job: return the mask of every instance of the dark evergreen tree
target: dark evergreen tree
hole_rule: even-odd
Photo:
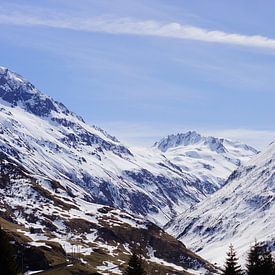
[[[242,266],[238,265],[238,259],[236,255],[236,253],[234,249],[232,243],[229,247],[229,251],[227,253],[227,257],[223,272],[224,275],[241,275],[242,273],[241,267]]]
[[[126,270],[124,273],[124,275],[146,275],[146,273],[143,267],[143,264],[141,258],[135,253],[133,253],[129,260],[127,269]]]
[[[14,275],[18,274],[18,270],[16,260],[16,256],[13,248],[9,241],[8,237],[5,231],[0,228],[0,274],[3,275]]]
[[[262,266],[263,274],[271,275],[275,275],[275,260],[272,256],[271,251],[266,247],[264,252],[263,253],[263,262]]]
[[[262,246],[258,243],[256,242],[254,246],[252,246],[250,250],[248,255],[247,272],[248,275],[275,275],[275,262],[273,257],[272,256],[270,251],[267,246]]]

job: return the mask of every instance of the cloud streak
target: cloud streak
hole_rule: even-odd
[[[128,18],[101,17],[85,18],[62,14],[28,15],[21,11],[17,12],[6,12],[2,10],[2,15],[0,11],[0,23],[4,24],[26,26],[42,26],[54,28],[74,30],[77,31],[96,32],[114,34],[146,36],[191,40],[216,43],[227,44],[242,46],[264,48],[275,49],[275,39],[259,35],[244,35],[236,33],[229,33],[217,30],[209,30],[189,25],[182,24],[174,22],[167,23],[151,20],[146,20],[144,21]]]

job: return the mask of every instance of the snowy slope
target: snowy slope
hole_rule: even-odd
[[[25,269],[34,270],[48,269],[52,265],[65,262],[74,266],[79,260],[82,266],[78,264],[77,271],[67,274],[89,274],[93,271],[99,271],[103,274],[122,274],[131,251],[138,251],[144,258],[146,268],[156,270],[160,274],[181,274],[186,270],[192,274],[202,274],[207,270],[215,271],[213,266],[189,250],[181,243],[157,226],[141,217],[130,214],[124,211],[98,204],[91,203],[84,200],[85,191],[73,184],[68,184],[64,187],[60,182],[44,177],[31,174],[20,165],[2,153],[0,157],[0,226],[12,236],[12,243],[18,246],[18,251],[24,251],[25,259],[19,262],[25,263]],[[81,271],[82,267],[88,272]]]
[[[256,155],[244,166],[232,173],[224,187],[200,203],[193,207],[170,222],[167,226],[169,232],[176,236],[201,255],[214,262],[222,263],[224,259],[226,250],[231,242],[242,257],[242,262],[245,258],[245,254],[249,247],[255,240],[267,242],[274,247],[275,239],[275,142],[272,142],[266,150]]]
[[[212,151],[207,147],[200,146],[193,148],[199,152],[203,158],[203,163],[185,152],[185,156],[179,151],[178,156],[170,150],[163,152],[156,147],[148,149],[141,149],[127,148],[116,139],[97,127],[86,124],[83,119],[67,109],[64,105],[37,90],[32,84],[19,75],[1,67],[0,72],[0,149],[11,157],[17,160],[32,173],[61,181],[64,185],[74,183],[86,190],[85,199],[88,201],[108,205],[143,215],[162,225],[191,205],[197,203],[219,188],[226,176],[238,166],[241,160],[249,158],[256,150],[245,145],[233,144],[219,157],[220,152]],[[201,165],[206,165],[204,169],[199,173]],[[215,166],[216,160],[223,163]],[[241,158],[237,159],[236,154],[240,154]]]

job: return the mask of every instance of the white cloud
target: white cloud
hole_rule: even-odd
[[[259,35],[244,35],[236,33],[228,33],[217,30],[209,30],[189,25],[182,24],[174,22],[166,23],[152,20],[142,21],[129,18],[98,17],[90,18],[76,17],[76,16],[61,14],[49,14],[45,13],[40,15],[37,13],[34,15],[29,15],[21,10],[10,12],[4,9],[0,12],[0,24],[7,24],[29,26],[45,26],[55,28],[61,28],[79,31],[96,32],[100,32],[114,34],[123,34],[149,36],[194,40],[208,42],[228,44],[255,47],[275,49],[275,39]]]

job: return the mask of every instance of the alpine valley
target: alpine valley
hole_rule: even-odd
[[[232,173],[226,182],[224,187],[198,204],[190,208],[167,224],[168,232],[172,233],[194,250],[207,258],[220,264],[224,261],[224,249],[232,242],[244,260],[248,247],[254,243],[255,239],[266,244],[275,251],[275,190],[275,142],[273,142],[262,152],[256,155],[248,162],[244,166],[240,167]]]
[[[155,143],[151,148],[140,148],[128,147],[99,127],[88,125],[81,117],[69,110],[62,104],[36,89],[28,80],[4,67],[0,68],[0,223],[20,252],[23,270],[47,270],[53,274],[57,270],[66,270],[70,274],[91,274],[97,272],[104,274],[122,274],[131,251],[138,251],[143,257],[149,274],[216,274],[220,269],[208,261],[220,263],[218,255],[222,258],[230,242],[235,242],[244,254],[255,237],[274,245],[274,158],[275,150],[274,143],[261,153],[249,145],[221,138],[203,136],[194,131],[168,136]]]

